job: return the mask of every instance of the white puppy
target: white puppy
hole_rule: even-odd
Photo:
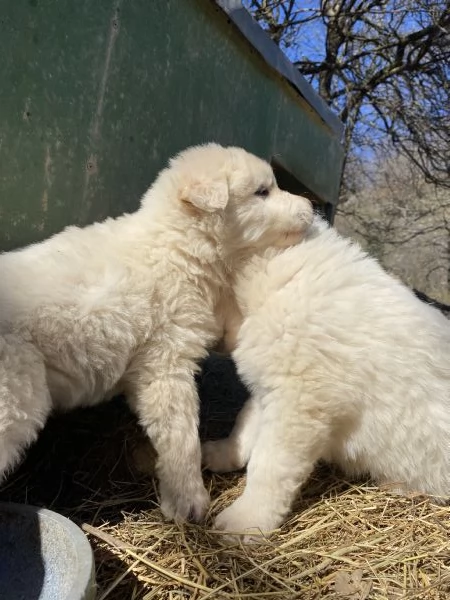
[[[248,466],[245,492],[218,516],[215,524],[217,528],[233,532],[251,531],[245,540],[250,541],[257,530],[267,532],[276,528],[283,522],[301,485],[305,482],[319,459],[333,461],[350,474],[370,474],[379,484],[389,484],[398,492],[417,492],[440,497],[450,495],[450,323],[435,309],[421,302],[403,285],[384,271],[377,262],[364,254],[359,247],[342,238],[317,217],[303,242],[284,251],[268,251],[253,260],[243,269],[235,287],[238,304],[244,317],[234,356],[240,375],[253,392],[228,439],[206,443],[203,450],[204,463],[213,471],[224,472]]]
[[[161,489],[161,509],[167,517],[201,519],[210,500],[202,482],[200,445],[198,435],[198,399],[194,379],[197,362],[206,355],[206,350],[222,333],[221,310],[234,268],[258,250],[274,243],[283,246],[301,238],[302,230],[313,220],[310,202],[277,189],[270,165],[241,149],[211,144],[189,149],[173,159],[143,198],[140,211],[81,229],[73,226],[44,242],[0,256],[0,478],[17,463],[24,448],[37,436],[51,410],[96,404],[119,390],[124,391],[159,454],[157,467]]]

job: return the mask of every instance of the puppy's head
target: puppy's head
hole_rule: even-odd
[[[232,166],[228,175],[229,201],[225,210],[225,217],[232,242],[239,249],[263,249],[274,246],[284,248],[299,242],[313,221],[313,207],[308,199],[281,190],[278,186],[272,169],[267,162],[239,148],[229,148]]]
[[[159,194],[149,193],[143,202],[164,205],[166,210],[175,215],[179,213],[190,221],[190,230],[194,225],[213,238],[228,255],[267,248],[271,246],[286,247],[297,243],[312,222],[313,212],[311,203],[307,199],[279,190],[272,169],[268,163],[240,148],[232,147],[223,147],[217,144],[208,144],[189,148],[170,160],[168,169],[162,172],[154,187]]]

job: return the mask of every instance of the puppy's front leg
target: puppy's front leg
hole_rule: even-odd
[[[330,435],[330,423],[326,412],[318,406],[314,399],[296,389],[279,389],[258,398],[262,410],[258,436],[251,452],[247,470],[247,480],[244,492],[236,501],[218,515],[215,522],[215,528],[226,531],[245,534],[244,542],[261,541],[261,533],[266,533],[280,526],[290,509],[297,492],[310,474],[317,460],[322,456]]]
[[[198,432],[199,410],[199,402],[195,383],[192,363],[180,357],[176,361],[170,360],[159,370],[160,375],[155,375],[155,365],[153,361],[150,370],[140,368],[138,373],[132,377],[128,396],[132,406],[153,444],[158,455],[156,467],[160,485],[161,509],[164,515],[168,518],[180,521],[191,519],[199,521],[203,518],[209,505],[209,495],[204,486],[201,471],[201,452]],[[167,364],[175,365],[169,370]]]

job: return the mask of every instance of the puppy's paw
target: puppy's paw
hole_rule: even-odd
[[[221,440],[205,442],[202,446],[202,462],[205,467],[211,471],[217,473],[223,473],[238,470],[244,466],[240,465],[230,438],[226,438]]]
[[[170,490],[166,487],[162,486],[160,491],[161,495],[161,503],[160,507],[165,518],[179,522],[191,521],[196,522],[202,521],[208,509],[210,502],[209,494],[202,483],[195,487],[187,486],[182,490]]]
[[[227,542],[234,543],[240,541],[245,544],[256,543],[264,543],[269,535],[280,525],[280,520],[277,514],[272,514],[263,506],[257,503],[247,500],[243,495],[232,504],[220,513],[216,518],[214,524],[214,528],[224,532],[224,537]]]

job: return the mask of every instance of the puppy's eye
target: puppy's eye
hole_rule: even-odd
[[[270,193],[268,188],[266,187],[260,187],[255,193],[255,195],[262,198],[266,198],[269,194]]]

